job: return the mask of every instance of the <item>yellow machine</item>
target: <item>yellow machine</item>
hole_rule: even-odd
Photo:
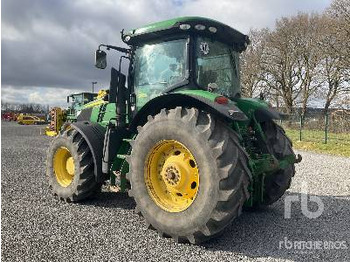
[[[17,123],[23,125],[32,125],[45,124],[45,120],[42,119],[36,116],[31,115],[27,115],[22,113],[17,117]]]
[[[49,113],[50,118],[50,122],[48,126],[47,126],[45,130],[45,134],[48,136],[56,136],[61,128],[65,121],[66,116],[65,111],[58,107],[55,107],[51,109]]]
[[[109,94],[109,90],[105,90],[101,89],[103,90],[99,90],[96,98],[92,101],[87,104],[89,108],[90,107],[94,107],[94,106],[102,104],[106,102],[105,99],[105,97]]]

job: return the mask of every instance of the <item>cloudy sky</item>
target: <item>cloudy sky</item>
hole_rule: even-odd
[[[276,19],[301,12],[321,12],[330,5],[330,0],[218,0],[69,0],[2,0],[1,21],[1,100],[8,102],[29,102],[65,106],[65,96],[73,92],[78,92],[82,90],[91,91],[91,81],[97,81],[97,89],[109,87],[109,70],[99,70],[94,68],[94,51],[100,43],[123,45],[120,39],[120,29],[136,28],[145,24],[180,16],[194,15],[204,16],[221,21],[246,34],[252,28],[273,27]],[[109,65],[117,65],[117,57],[112,55],[108,59]]]

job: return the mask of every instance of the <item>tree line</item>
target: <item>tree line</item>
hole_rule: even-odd
[[[350,0],[334,0],[328,9],[322,13],[300,13],[294,16],[281,18],[276,21],[274,30],[266,28],[258,30],[251,30],[249,34],[251,43],[241,57],[241,74],[242,92],[244,96],[255,97],[260,94],[276,107],[283,108],[287,114],[291,114],[296,107],[300,108],[300,112],[303,117],[312,98],[323,102],[324,113],[328,112],[330,106],[336,105],[342,107],[350,105]]]
[[[22,113],[33,114],[47,114],[49,110],[49,106],[47,105],[38,104],[32,103],[10,103],[2,101],[1,102],[1,111],[4,112]]]

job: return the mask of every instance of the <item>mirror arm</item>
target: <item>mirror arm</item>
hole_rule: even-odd
[[[110,45],[100,44],[98,48],[99,51],[101,47],[105,47],[108,49],[106,50],[112,49],[117,51],[122,52],[126,54],[130,53],[131,50],[129,49],[124,48]]]

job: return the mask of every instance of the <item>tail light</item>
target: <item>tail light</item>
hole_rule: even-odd
[[[215,98],[215,102],[219,104],[228,104],[228,98],[223,96],[219,96]]]

